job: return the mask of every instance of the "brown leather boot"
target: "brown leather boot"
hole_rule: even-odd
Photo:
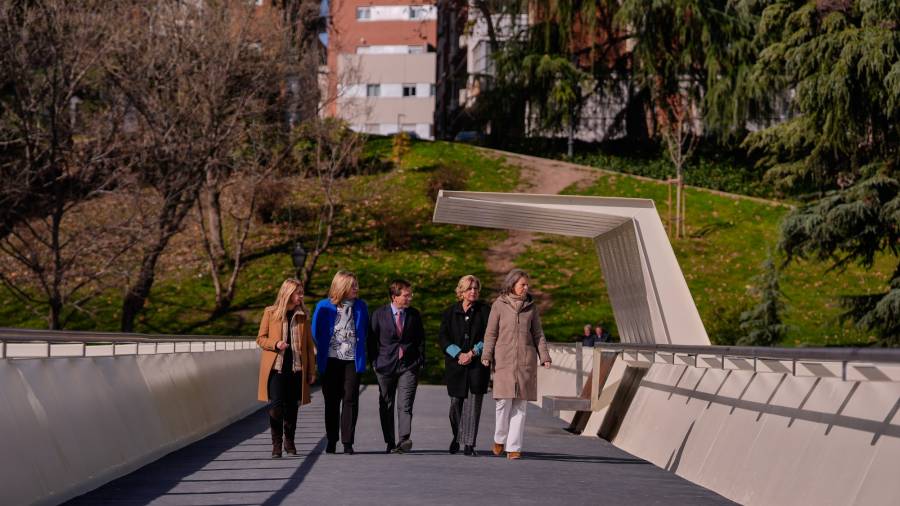
[[[290,455],[296,455],[297,453],[295,442],[295,435],[298,413],[298,408],[297,404],[292,406],[286,406],[284,414],[284,452]]]
[[[272,458],[282,458],[283,431],[283,410],[279,407],[273,407],[268,410],[271,434],[272,442]]]

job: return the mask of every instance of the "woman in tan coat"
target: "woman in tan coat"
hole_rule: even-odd
[[[498,455],[506,450],[508,459],[520,459],[523,439],[527,402],[537,400],[537,372],[538,362],[548,369],[551,363],[537,308],[529,291],[529,278],[526,272],[520,269],[514,269],[507,274],[500,291],[500,296],[492,305],[485,336],[482,364],[493,367],[493,396],[496,401],[493,454]]]
[[[282,457],[282,442],[286,453],[296,456],[295,435],[299,407],[298,401],[308,405],[310,401],[309,385],[315,382],[315,347],[312,339],[310,319],[303,304],[303,287],[297,279],[287,279],[282,284],[274,304],[264,310],[257,339],[258,345],[262,348],[258,389],[258,400],[271,403],[268,410],[273,445],[272,458]]]

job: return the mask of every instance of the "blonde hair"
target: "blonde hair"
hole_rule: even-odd
[[[346,299],[352,288],[353,282],[359,282],[355,274],[351,272],[342,270],[337,272],[333,279],[328,293],[328,297],[332,304],[337,305]]]
[[[295,278],[288,278],[283,281],[273,306],[273,317],[275,321],[282,321],[286,315],[287,309],[291,296],[298,290],[303,294],[303,286],[299,280]],[[300,305],[298,307],[301,314],[306,314],[306,310],[301,299]]]
[[[480,280],[476,276],[472,275],[465,275],[460,278],[456,287],[455,292],[457,300],[459,301],[463,300],[464,293],[474,284],[480,292],[481,286]]]

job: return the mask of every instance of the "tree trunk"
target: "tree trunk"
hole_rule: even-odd
[[[678,167],[676,181],[676,197],[675,238],[682,238],[682,193],[683,189],[682,180],[682,176],[680,168]]]
[[[158,243],[151,251],[144,255],[141,268],[136,282],[130,287],[123,300],[121,327],[121,332],[134,332],[134,321],[138,314],[142,309],[153,285],[155,276],[155,266],[165,246]]]
[[[567,151],[567,158],[571,161],[574,155],[575,128],[575,124],[574,119],[570,118],[570,122],[568,130]]]
[[[134,319],[142,309],[153,285],[155,277],[155,268],[158,261],[172,236],[177,233],[187,213],[194,207],[199,189],[199,186],[192,188],[188,188],[181,191],[189,194],[182,199],[173,203],[166,202],[158,221],[158,236],[156,241],[144,255],[137,279],[127,291],[123,301],[121,325],[122,332],[134,332]]]
[[[205,212],[201,213],[200,220],[206,220],[205,227],[209,242],[210,251],[213,257],[216,269],[220,270],[224,268],[226,253],[221,212],[221,196],[220,191],[214,181],[209,180],[212,176],[208,172],[207,179],[207,184],[202,194],[203,206]]]
[[[49,300],[48,329],[53,330],[57,330],[61,329],[61,314],[63,305],[61,300],[56,297],[52,297]]]
[[[635,91],[633,86],[629,85],[628,100],[626,105],[625,122],[626,135],[632,142],[639,143],[646,143],[650,138],[650,130],[648,126],[647,109],[649,101],[649,93],[646,88]]]
[[[679,178],[679,184],[681,188],[681,203],[682,205],[680,215],[681,234],[682,238],[687,238],[686,229],[686,193],[684,189],[684,183],[683,178]]]
[[[332,224],[334,219],[334,204],[329,193],[327,197],[326,208],[321,220],[319,230],[324,226],[324,232],[321,232],[318,238],[316,247],[311,254],[304,272],[302,280],[305,292],[308,292],[311,282],[313,273],[318,260],[322,253],[328,249],[333,232]]]

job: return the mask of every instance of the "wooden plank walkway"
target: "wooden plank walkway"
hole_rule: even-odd
[[[493,432],[494,400],[486,397],[478,440],[481,456],[476,458],[446,453],[450,439],[447,392],[443,386],[419,386],[416,400],[412,436],[414,447],[409,455],[385,454],[377,412],[377,386],[369,385],[361,395],[355,455],[332,454],[325,454],[323,403],[320,392],[314,392],[312,404],[301,408],[297,437],[298,456],[272,460],[267,418],[262,410],[213,435],[68,503],[76,505],[116,504],[191,505],[265,505],[288,504],[306,505],[437,504],[493,505],[508,503],[525,504],[733,504],[727,499],[631,455],[598,438],[577,437],[562,430],[564,423],[529,405],[523,460],[513,461],[491,456],[489,450]]]

